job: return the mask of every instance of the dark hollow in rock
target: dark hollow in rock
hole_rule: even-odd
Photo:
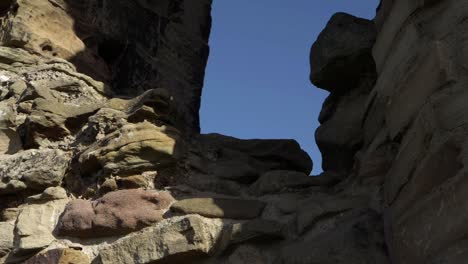
[[[117,60],[118,57],[121,56],[125,48],[125,45],[120,42],[121,41],[110,39],[104,39],[98,46],[98,52],[99,56],[103,58],[108,64],[112,63]]]
[[[9,8],[13,5],[15,1],[13,0],[0,0],[0,15],[1,15],[7,12]]]

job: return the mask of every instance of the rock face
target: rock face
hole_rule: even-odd
[[[464,36],[467,31],[468,4],[457,1],[414,1],[382,0],[377,13],[373,35],[356,37],[356,34],[338,34],[339,29],[334,25],[339,19],[333,18],[312,49],[312,81],[320,87],[331,91],[331,96],[324,105],[320,120],[322,124],[316,134],[317,142],[324,156],[324,171],[346,171],[350,182],[359,182],[360,188],[380,190],[371,195],[372,208],[377,208],[385,228],[384,234],[390,260],[395,263],[463,263],[466,255],[465,242],[466,229],[462,225],[466,217],[462,209],[466,204],[462,190],[465,185],[466,108],[462,102],[466,100],[464,89],[466,80],[465,63],[466,53]],[[362,48],[365,39],[376,39],[371,45],[376,74],[374,80],[361,80],[357,86],[350,87],[340,94],[328,83],[321,80],[327,70],[341,76],[341,70],[333,66],[333,56],[328,56],[332,46],[336,52],[346,50],[349,61],[354,58],[352,51],[357,52],[357,45]],[[354,35],[354,40],[342,47],[335,43]],[[327,40],[326,36],[331,36],[335,31],[335,38]],[[354,76],[373,76],[362,73]],[[347,69],[348,74],[357,69]],[[353,25],[352,33],[358,32]]]
[[[467,203],[461,191],[466,183],[465,171],[466,121],[468,116],[465,105],[461,102],[466,100],[466,91],[462,88],[466,83],[466,73],[463,69],[468,55],[465,45],[468,26],[465,19],[468,14],[468,4],[455,1],[423,2],[383,1],[382,7],[379,11],[379,33],[373,52],[379,74],[375,90],[374,101],[371,106],[381,112],[386,125],[382,128],[389,140],[398,143],[397,153],[394,160],[385,176],[385,205],[387,209],[385,215],[387,241],[392,259],[398,263],[434,263],[438,261],[450,263],[460,263],[456,257],[465,254],[463,249],[459,254],[454,252],[455,248],[463,247],[466,230],[461,224],[467,215],[457,209],[465,207]]]
[[[468,4],[461,1],[427,1],[383,0],[373,21],[342,13],[335,14],[311,48],[311,83],[330,92],[319,117],[321,125],[316,132],[316,141],[323,155],[323,174],[309,178],[313,163],[295,140],[244,140],[217,134],[199,135],[198,112],[208,49],[207,43],[210,29],[210,0],[139,1],[113,0],[14,0],[0,3],[0,263],[139,263],[255,263],[386,264],[465,263],[468,255],[467,244],[465,178],[467,127],[466,85],[468,20]]]
[[[354,155],[361,145],[363,140],[362,136],[363,132],[362,124],[366,110],[366,104],[369,91],[375,83],[376,77],[375,64],[372,57],[372,49],[376,36],[376,30],[373,22],[343,13],[338,13],[331,18],[326,27],[312,47],[310,59],[311,65],[311,77],[312,83],[331,92],[324,104],[319,120],[321,124],[315,135],[317,144],[323,156],[322,168],[326,171],[348,172],[352,168]]]
[[[19,47],[28,51],[54,57],[67,59],[75,64],[80,72],[89,75],[95,79],[112,85],[112,90],[119,94],[135,96],[148,89],[159,87],[170,87],[172,96],[177,100],[179,129],[189,132],[199,131],[198,110],[205,67],[209,51],[207,44],[211,25],[210,10],[212,0],[194,1],[159,1],[155,2],[143,1],[102,1],[98,3],[92,0],[78,2],[66,0],[52,1],[43,0],[37,1],[21,0],[19,1],[6,1],[2,19],[6,21],[2,25],[0,37],[1,45]]]

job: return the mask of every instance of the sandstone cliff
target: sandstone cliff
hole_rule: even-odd
[[[316,132],[317,143],[323,155],[323,175],[311,178],[312,161],[294,140],[242,140],[218,134],[199,135],[198,111],[208,50],[211,0],[146,1],[9,0],[0,2],[0,263],[232,263],[362,264],[411,263],[465,263],[468,256],[465,238],[464,164],[465,118],[464,88],[466,55],[464,47],[468,6],[461,1],[431,1],[383,0],[373,21],[342,13],[333,16],[311,49],[311,82],[330,92],[319,118],[321,126]]]

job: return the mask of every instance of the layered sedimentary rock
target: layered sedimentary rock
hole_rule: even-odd
[[[309,178],[313,162],[294,140],[243,140],[217,134],[199,135],[198,111],[208,48],[211,1],[123,1],[14,0],[0,3],[0,263],[231,263],[319,264],[464,263],[467,257],[465,198],[465,97],[466,53],[464,48],[468,5],[460,1],[423,1],[383,0],[373,21],[342,13],[333,16],[311,49],[311,82],[330,93],[318,118],[321,124],[316,133],[317,143],[323,155],[323,174]]]

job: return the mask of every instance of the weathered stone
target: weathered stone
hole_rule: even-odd
[[[222,235],[223,225],[221,220],[212,220],[193,215],[179,218],[172,218],[159,223],[152,227],[150,227],[121,239],[108,247],[104,248],[100,251],[100,259],[103,264],[125,263],[132,264],[154,263],[160,261],[167,261],[173,263],[179,263],[188,261],[193,262],[199,258],[208,256],[214,253],[218,242]]]
[[[22,49],[14,49],[6,47],[0,47],[0,63],[11,64],[16,62],[20,62],[26,64],[33,64],[37,62],[38,62],[38,58],[34,56],[33,56],[24,50]]]
[[[310,59],[311,65],[311,72],[310,76],[312,83],[318,87],[333,92],[342,93],[358,86],[360,81],[364,78],[375,75],[375,66],[372,56],[372,48],[376,38],[376,34],[375,27],[372,21],[360,18],[344,13],[336,13],[330,20],[312,47]]]
[[[177,212],[187,214],[198,214],[206,217],[217,218],[246,219],[251,219],[260,216],[266,204],[260,201],[256,200],[226,199],[228,198],[192,198],[178,201],[171,206],[171,210]]]
[[[237,223],[233,224],[230,237],[230,243],[234,244],[241,243],[251,240],[271,240],[284,238],[283,229],[283,225],[277,222],[267,220],[259,219],[254,220],[242,223]]]
[[[118,179],[117,183],[121,188],[126,189],[130,189],[145,188],[151,185],[151,183],[149,183],[147,178],[146,178],[142,175],[133,175],[135,176],[131,176]]]
[[[46,147],[50,142],[59,141],[79,130],[82,125],[87,121],[87,118],[97,111],[103,104],[104,98],[92,87],[91,87],[78,78],[64,73],[56,73],[54,77],[45,79],[38,77],[32,78],[29,85],[18,100],[21,103],[31,102],[30,110],[23,107],[23,110],[29,114],[25,122],[22,127],[23,140],[27,148]]]
[[[109,173],[124,174],[139,173],[145,171],[152,170],[173,165],[180,152],[181,145],[182,143],[177,131],[170,127],[161,126],[163,127],[156,126],[147,122],[126,125],[119,130],[108,135],[93,145],[79,157],[81,173],[87,174],[97,172],[102,169]]]
[[[91,262],[88,256],[81,251],[73,249],[66,248],[64,249],[54,249],[39,253],[31,258],[24,262],[24,264],[90,264]]]
[[[67,195],[66,190],[61,187],[50,187],[46,189],[45,189],[43,193],[37,195],[31,196],[27,198],[27,201],[32,202],[48,201],[53,200],[67,199]]]
[[[21,208],[16,225],[15,234],[18,239],[16,246],[16,250],[20,252],[26,252],[37,251],[48,246],[50,244],[56,239],[53,233],[59,217],[63,211],[68,201],[67,199],[62,199],[48,202],[44,204],[31,204],[25,205]]]
[[[101,195],[103,195],[110,192],[118,190],[118,186],[116,180],[114,179],[108,179],[103,182],[104,183],[100,186],[99,191]]]
[[[364,198],[360,197],[335,197],[325,196],[325,199],[317,201],[313,199],[303,202],[301,206],[298,207],[297,218],[297,229],[299,233],[303,233],[306,229],[311,227],[315,224],[323,217],[331,217],[334,215],[338,215],[344,212],[358,208],[365,208],[367,204]]]
[[[29,150],[9,156],[5,156],[0,162],[0,195],[12,193],[29,189],[41,191],[49,187],[58,186],[62,180],[69,162],[69,158],[67,154],[59,150],[52,150],[42,149],[40,150]]]
[[[112,84],[116,93],[136,96],[146,90],[156,87],[170,87],[172,96],[178,102],[176,116],[178,129],[191,134],[199,131],[198,111],[205,67],[208,55],[208,40],[211,24],[211,0],[170,2],[164,1],[155,3],[143,1],[128,2],[123,0],[115,1],[105,1],[99,6],[93,0],[88,0],[78,3],[62,1],[47,1],[31,2],[22,0],[15,2],[16,8],[8,8],[1,29],[0,40],[2,45],[20,47],[32,53],[41,54],[46,57],[57,60],[61,58],[69,60],[75,64],[80,72],[86,73],[97,80]],[[35,63],[27,56],[9,53],[3,56],[5,64],[17,61],[28,63]]]
[[[7,222],[0,222],[0,257],[4,256],[13,249],[14,245],[14,230],[15,226],[13,223]]]
[[[207,134],[205,135],[200,135],[197,139],[204,155],[213,156],[212,158],[216,160],[223,160],[223,156],[219,154],[228,153],[227,157],[234,155],[250,160],[250,166],[254,168],[261,173],[271,170],[297,170],[309,174],[312,169],[312,161],[306,152],[302,150],[297,142],[293,140],[260,140],[256,139],[248,140],[243,140],[218,134]],[[224,153],[219,153],[220,149]],[[215,149],[216,154],[212,153]]]
[[[342,263],[363,264],[389,264],[390,262],[386,254],[384,245],[384,239],[382,233],[382,224],[379,220],[378,216],[374,213],[366,211],[361,212],[357,211],[342,216],[335,224],[331,225],[324,224],[324,226],[316,230],[317,234],[311,234],[296,242],[286,244],[279,254],[279,258],[273,263],[282,264],[280,263],[303,264],[315,263],[326,264]]]
[[[0,218],[2,221],[9,222],[15,222],[19,213],[19,208],[5,208],[2,213]]]
[[[262,253],[260,249],[259,249],[253,245],[247,245],[241,245],[234,250],[234,252],[222,263],[231,264],[241,263],[264,264],[271,263]],[[216,261],[215,261],[211,263],[216,263]]]
[[[72,201],[66,206],[65,211],[59,222],[58,231],[61,236],[88,237],[99,237],[125,234],[142,229],[163,219],[163,214],[170,204],[173,198],[168,193],[162,192],[146,191],[138,189],[132,190],[123,190],[108,193],[101,198],[95,201],[77,200]]]
[[[336,99],[334,113],[316,130],[315,137],[318,146],[322,154],[322,167],[324,171],[329,171],[346,172],[352,167],[354,160],[354,156],[356,152],[362,144],[362,126],[365,110],[365,103],[367,99],[367,93],[358,89],[351,92]]]
[[[22,144],[21,139],[16,131],[14,131],[10,129],[0,129],[0,154],[14,154],[22,150]]]
[[[197,189],[197,190],[210,192],[229,195],[239,195],[241,192],[241,187],[238,183],[231,181],[217,178],[216,176],[210,175],[206,175],[199,173],[194,173],[189,175],[185,182],[190,186]]]

